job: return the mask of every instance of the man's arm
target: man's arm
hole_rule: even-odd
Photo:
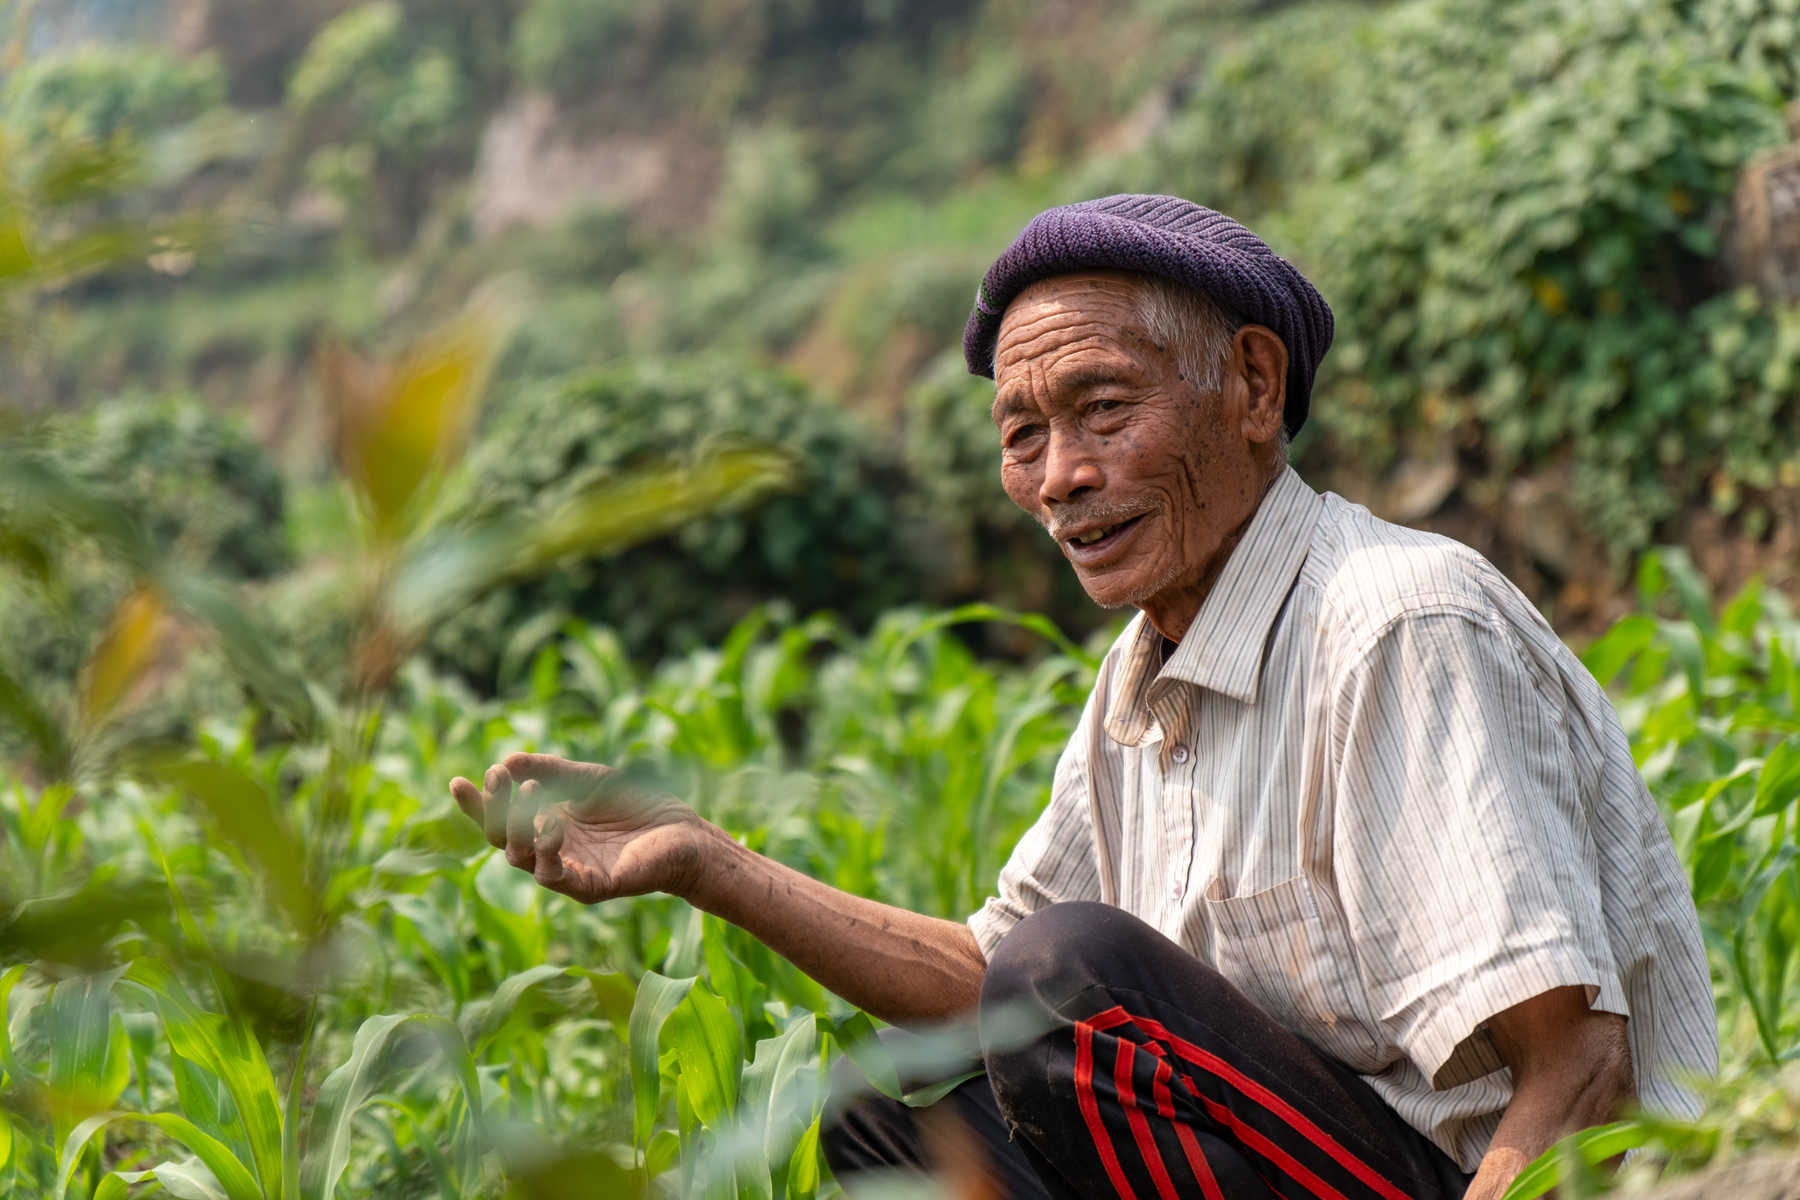
[[[748,850],[674,798],[640,793],[607,767],[541,755],[515,754],[488,770],[481,788],[460,777],[451,782],[452,795],[514,867],[532,872],[541,885],[586,903],[659,891],[675,895],[750,932],[831,991],[884,1020],[899,1024],[930,1023],[974,1010],[986,961],[969,927],[850,895]]]
[[[1522,1169],[1562,1136],[1615,1119],[1635,1097],[1634,1077],[1626,1033],[1626,1019],[1618,1015],[1590,1010],[1583,987],[1565,987],[1546,992],[1495,1015],[1488,1023],[1490,1035],[1513,1075],[1514,1092],[1465,1200],[1498,1200]]]

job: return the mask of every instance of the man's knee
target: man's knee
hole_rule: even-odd
[[[1055,1006],[1080,990],[1114,979],[1138,954],[1147,938],[1160,938],[1152,928],[1115,906],[1094,902],[1072,901],[1050,905],[1025,917],[1000,941],[988,963],[980,998],[984,1024],[995,1007],[1033,1000]]]

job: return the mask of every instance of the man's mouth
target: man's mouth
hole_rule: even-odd
[[[1098,557],[1122,541],[1145,515],[1141,513],[1125,519],[1107,524],[1090,526],[1070,535],[1063,539],[1072,557],[1085,561]]]

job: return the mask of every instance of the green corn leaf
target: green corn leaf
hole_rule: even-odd
[[[685,1090],[694,1112],[705,1127],[716,1132],[736,1108],[743,1063],[741,1030],[727,1003],[709,988],[701,986],[691,989],[684,1004],[671,1015],[666,1034],[681,1066],[678,1085]]]
[[[787,1188],[786,1192],[787,1200],[815,1200],[820,1183],[819,1165],[820,1153],[821,1119],[816,1116],[797,1142],[788,1165],[786,1178]]]
[[[216,1178],[196,1158],[180,1162],[167,1162],[144,1170],[127,1172],[115,1171],[102,1180],[94,1195],[94,1200],[127,1200],[132,1188],[139,1184],[153,1182],[159,1184],[164,1192],[178,1200],[230,1200]]]
[[[226,1145],[204,1132],[184,1117],[173,1114],[114,1113],[95,1114],[72,1130],[62,1149],[62,1164],[54,1194],[67,1199],[74,1173],[89,1142],[103,1129],[112,1124],[131,1123],[152,1126],[186,1147],[212,1172],[227,1200],[268,1200],[250,1172]]]
[[[321,1087],[309,1127],[309,1146],[301,1171],[301,1200],[330,1200],[348,1163],[350,1140],[355,1118],[385,1080],[384,1057],[399,1034],[420,1032],[434,1038],[461,1086],[473,1133],[481,1127],[481,1091],[474,1064],[459,1030],[448,1019],[431,1014],[382,1015],[370,1018],[358,1029],[349,1060],[328,1075]]]
[[[763,1169],[784,1174],[795,1140],[813,1114],[818,1043],[817,1023],[814,1014],[807,1013],[792,1022],[782,1033],[756,1043],[751,1064],[744,1070],[742,1080],[742,1119],[760,1124],[758,1141]]]
[[[172,1053],[202,1074],[176,1070],[177,1087],[188,1097],[197,1097],[213,1077],[230,1098],[236,1129],[224,1128],[221,1105],[197,1102],[195,1108],[212,1127],[211,1134],[238,1147],[264,1185],[273,1193],[282,1177],[282,1128],[279,1092],[259,1042],[243,1022],[202,1012],[167,965],[151,960],[137,960],[126,974],[126,980],[147,992],[159,1016]]]
[[[1777,744],[1762,764],[1757,781],[1755,797],[1755,815],[1762,816],[1788,808],[1800,794],[1800,735],[1794,735]]]
[[[696,982],[694,977],[675,979],[648,971],[640,982],[629,1020],[628,1041],[634,1104],[634,1144],[641,1149],[647,1145],[660,1105],[660,1074],[658,1062],[658,1048],[663,1028],[670,1015],[681,1003]]]
[[[1621,619],[1583,651],[1580,657],[1587,669],[1603,686],[1610,685],[1626,665],[1651,645],[1657,634],[1657,622],[1646,614],[1632,614]]]
[[[1039,614],[1021,613],[985,603],[970,603],[917,622],[889,651],[887,669],[890,673],[911,646],[938,631],[959,624],[991,622],[1017,627],[1042,637],[1064,654],[1092,670],[1098,668],[1099,661],[1070,640],[1053,622]]]
[[[586,977],[594,1005],[599,1015],[607,1020],[620,1032],[628,1031],[635,1000],[636,989],[630,978],[624,972],[587,972]]]
[[[44,1011],[48,1026],[50,1049],[47,1080],[56,1110],[55,1135],[59,1140],[68,1132],[73,1121],[113,1106],[129,1078],[129,1050],[120,1025],[115,1039],[111,990],[124,968],[100,974],[65,980],[53,986]]]
[[[27,970],[27,964],[19,964],[0,976],[0,1067],[15,1085],[41,1082],[25,1071],[15,1057],[11,1029],[14,1022],[22,1023],[36,1003],[35,999],[22,1004],[20,1012],[9,1014],[12,992]]]
[[[564,981],[579,974],[578,969],[545,964],[541,964],[514,975],[502,982],[489,999],[470,1003],[457,1020],[463,1036],[473,1051],[477,1054],[510,1022],[530,993],[543,990],[553,982]]]
[[[676,1164],[680,1151],[681,1140],[678,1134],[671,1130],[663,1129],[654,1134],[646,1151],[644,1174],[653,1180]]]
[[[1581,1161],[1593,1166],[1646,1143],[1653,1135],[1653,1130],[1642,1122],[1628,1120],[1592,1128],[1573,1135],[1547,1150],[1523,1169],[1506,1191],[1501,1200],[1535,1200],[1559,1184],[1565,1175],[1561,1148],[1567,1147],[1575,1152]]]
[[[304,1036],[295,1058],[282,1113],[281,1146],[281,1189],[279,1195],[284,1200],[297,1200],[300,1196],[300,1141],[302,1094],[306,1083],[309,1060],[317,1027],[317,1001],[316,996],[309,1004]]]
[[[872,1022],[864,1013],[857,1012],[837,1024],[831,1031],[834,1040],[878,1092],[891,1099],[902,1100],[902,1090],[898,1070],[891,1055],[878,1038]]]
[[[0,1169],[4,1169],[9,1163],[12,1157],[14,1138],[11,1124],[4,1112],[0,1112]]]

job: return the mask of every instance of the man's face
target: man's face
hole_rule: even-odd
[[[1009,496],[1053,535],[1093,601],[1106,607],[1137,606],[1166,634],[1178,638],[1190,623],[1239,530],[1257,505],[1265,479],[1242,428],[1243,382],[1228,368],[1222,390],[1201,392],[1180,375],[1172,347],[1157,346],[1144,331],[1132,278],[1117,272],[1088,272],[1043,280],[1022,292],[1005,311],[996,346],[994,416],[1002,444],[1002,483]]]

